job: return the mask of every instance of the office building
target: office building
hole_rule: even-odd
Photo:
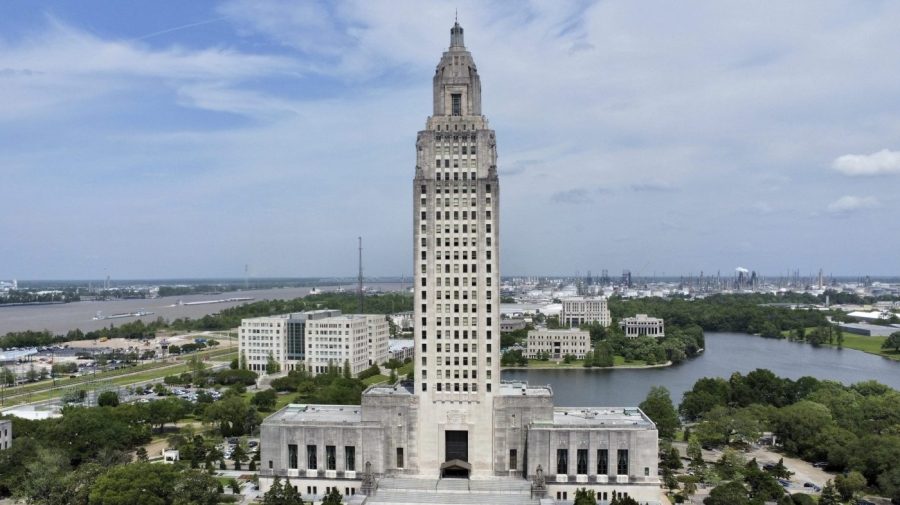
[[[606,297],[569,297],[562,300],[562,308],[560,314],[560,324],[569,327],[578,327],[584,324],[598,323],[605,327],[609,327],[612,321]]]
[[[529,331],[527,336],[526,357],[530,359],[536,359],[545,353],[551,359],[562,359],[568,354],[578,359],[582,359],[591,349],[590,332],[576,328],[564,329],[556,329],[538,328]]]
[[[304,362],[306,350],[305,331],[307,321],[337,316],[342,312],[338,310],[318,310],[272,316],[242,319],[239,331],[239,358],[247,369],[262,374],[266,373],[266,366],[270,358],[274,360],[282,371],[294,370]]]
[[[305,355],[307,371],[315,375],[326,372],[329,367],[342,367],[348,362],[353,376],[375,364],[382,364],[388,360],[389,326],[385,315],[367,315],[353,314],[307,320],[305,336],[306,351]]]

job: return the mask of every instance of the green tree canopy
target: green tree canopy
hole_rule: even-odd
[[[668,439],[673,439],[675,435],[675,431],[680,427],[680,420],[671,399],[668,389],[662,386],[653,386],[649,392],[646,398],[639,406],[642,411],[656,424],[660,437]]]

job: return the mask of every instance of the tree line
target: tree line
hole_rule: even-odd
[[[49,346],[77,340],[97,340],[103,338],[145,339],[155,337],[160,330],[185,331],[218,331],[229,330],[239,326],[241,319],[320,309],[338,309],[345,313],[357,313],[357,296],[352,293],[324,293],[291,300],[264,300],[224,309],[218,313],[204,316],[196,319],[180,318],[170,322],[161,317],[147,323],[139,320],[86,332],[76,328],[65,333],[54,333],[46,330],[10,332],[0,338],[0,348]],[[413,302],[411,295],[404,293],[385,293],[365,297],[364,314],[387,314],[404,311],[411,311]]]
[[[698,380],[690,391],[686,392],[678,410],[682,418],[698,423],[686,437],[697,447],[744,447],[757,441],[763,432],[771,432],[787,454],[820,463],[842,475],[834,483],[834,491],[845,499],[865,486],[900,503],[900,404],[900,392],[871,380],[847,386],[831,381],[821,381],[812,377],[803,377],[797,380],[778,377],[768,370],[759,369],[744,375],[735,372],[729,379],[705,378]],[[732,492],[738,488],[730,484]]]

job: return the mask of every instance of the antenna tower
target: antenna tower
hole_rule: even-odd
[[[357,288],[358,304],[358,313],[362,314],[364,307],[363,280],[362,248],[362,241],[361,237],[358,237],[359,258],[358,263],[358,284]]]

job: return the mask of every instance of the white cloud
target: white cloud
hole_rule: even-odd
[[[868,155],[862,154],[849,154],[841,156],[834,160],[833,165],[833,169],[846,175],[851,176],[866,176],[892,174],[900,174],[900,151],[893,151],[886,149]]]
[[[826,209],[833,214],[848,214],[860,210],[878,207],[881,204],[877,198],[870,196],[862,197],[849,195],[845,195],[830,203]]]

